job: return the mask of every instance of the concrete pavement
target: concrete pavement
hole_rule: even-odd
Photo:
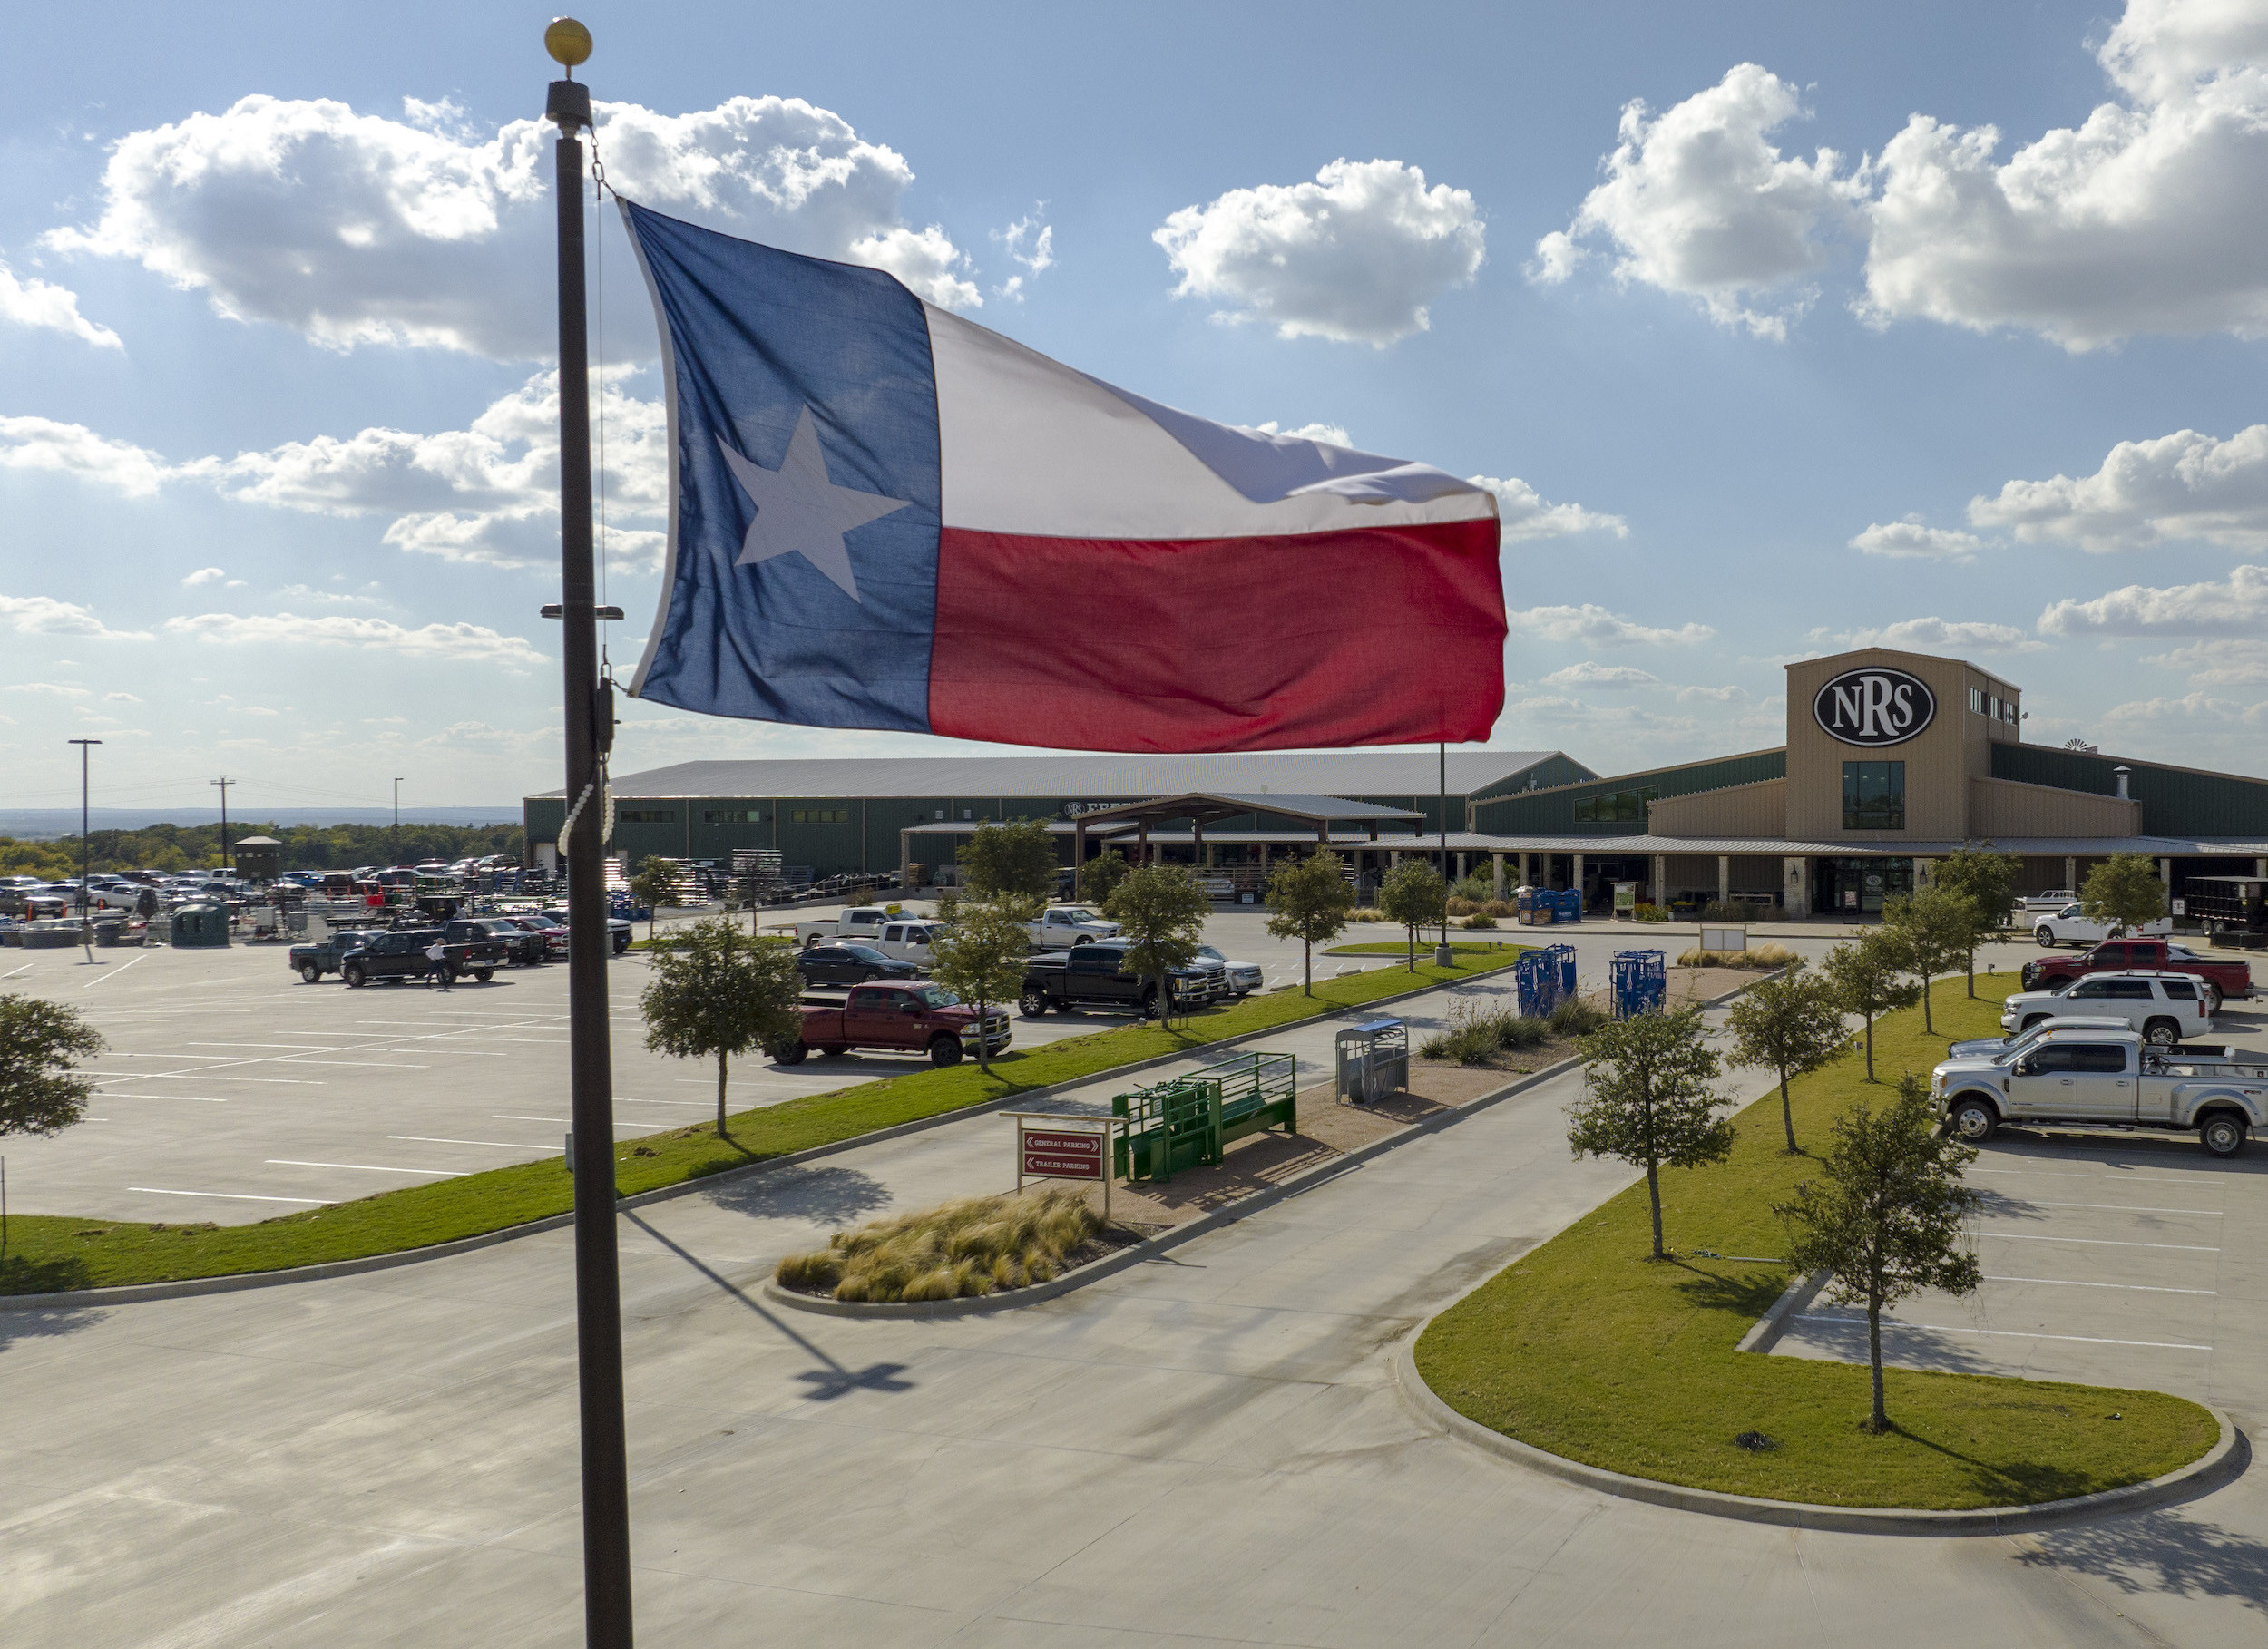
[[[2255,1645],[2268,1615],[2268,1491],[2259,1472],[2194,1505],[2039,1536],[1952,1540],[1825,1535],[1735,1523],[1608,1499],[1427,1433],[1392,1392],[1385,1350],[1462,1292],[1628,1182],[1618,1166],[1569,1161],[1563,1133],[1573,1078],[1546,1084],[1096,1287],[1003,1315],[923,1323],[780,1317],[752,1294],[775,1256],[840,1224],[1005,1159],[991,1117],[861,1148],[800,1172],[742,1179],[622,1220],[639,1628],[644,1644],[1353,1644],[2010,1645]],[[580,1634],[570,1249],[563,1233],[371,1276],[113,1309],[0,1315],[0,1588],[13,1645],[572,1644]],[[2259,1379],[2217,1393],[2249,1429],[2268,1411]]]

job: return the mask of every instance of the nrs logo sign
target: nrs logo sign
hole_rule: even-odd
[[[1823,730],[1841,742],[1860,746],[1879,746],[1901,743],[1921,733],[1933,719],[1936,703],[1930,687],[1917,677],[1896,669],[1876,668],[1850,670],[1828,680],[1818,691],[1813,705],[1815,719]]]

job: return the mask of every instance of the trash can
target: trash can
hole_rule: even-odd
[[[178,948],[223,948],[229,946],[229,912],[224,905],[218,903],[186,903],[176,908],[171,915],[169,939],[171,944]]]
[[[1336,1097],[1358,1104],[1374,1102],[1403,1089],[1407,1086],[1409,1057],[1406,1025],[1399,1019],[1383,1018],[1340,1029],[1335,1038]]]

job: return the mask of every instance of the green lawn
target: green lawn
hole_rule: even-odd
[[[1853,1506],[1951,1508],[2039,1502],[2146,1480],[2203,1455],[2218,1438],[2214,1419],[2199,1406],[2159,1392],[1889,1369],[1886,1403],[1896,1430],[1877,1439],[1860,1429],[1870,1409],[1866,1367],[1735,1351],[1734,1347],[1790,1281],[1783,1266],[1689,1257],[1701,1247],[1724,1254],[1770,1255],[1784,1251],[1784,1233],[1768,1207],[1816,1165],[1784,1154],[1776,1089],[1739,1116],[1740,1144],[1727,1164],[1662,1176],[1666,1241],[1682,1253],[1667,1264],[1648,1263],[1648,1207],[1642,1182],[1600,1206],[1433,1321],[1416,1345],[1417,1368],[1435,1391],[1470,1419],[1554,1453],[1634,1476],[1757,1497]],[[2011,976],[1982,976],[1972,1003],[1960,979],[1940,982],[1932,997],[1938,1036],[1923,1036],[1919,1009],[1877,1021],[1877,1067],[1884,1086],[1868,1090],[1856,1055],[1793,1087],[1798,1138],[1809,1148],[1826,1137],[1828,1120],[1863,1091],[1883,1094],[1901,1070],[1928,1071],[1952,1036],[1998,1035],[1998,1000],[2015,988]],[[1779,1441],[1776,1450],[1750,1455],[1731,1439],[1754,1429]]]
[[[729,1116],[729,1138],[717,1138],[712,1123],[617,1142],[617,1185],[624,1195],[654,1189],[991,1100],[1091,1076],[1145,1059],[1281,1027],[1413,988],[1480,977],[1510,961],[1492,956],[1442,970],[1422,962],[1417,977],[1389,968],[1317,982],[1313,999],[1288,989],[1205,1010],[1168,1028],[1126,1024],[995,1059],[989,1078],[973,1061],[944,1069],[908,1061],[905,1074]],[[247,1225],[152,1225],[69,1216],[14,1215],[0,1263],[0,1293],[27,1293],[264,1271],[393,1252],[480,1234],[570,1210],[572,1186],[562,1159],[552,1158],[371,1196]],[[1010,1154],[1003,1133],[1002,1166],[1008,1172]]]
[[[1331,947],[1322,954],[1335,956],[1405,956],[1409,948],[1406,940],[1364,942]],[[1467,938],[1451,942],[1453,953],[1489,957],[1508,956],[1530,947],[1513,940],[1484,941]],[[1421,960],[1430,956],[1438,944],[1438,938],[1430,939],[1421,934],[1416,949]]]

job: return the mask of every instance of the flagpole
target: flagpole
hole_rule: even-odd
[[[568,819],[558,844],[568,865],[570,1061],[586,1635],[591,1649],[630,1649],[633,1633],[606,971],[611,941],[603,883],[599,766],[601,747],[591,510],[584,262],[583,150],[577,132],[591,126],[590,92],[572,78],[573,67],[590,55],[591,37],[582,24],[561,17],[545,30],[545,46],[567,74],[549,85],[546,115],[561,128],[555,143],[562,535],[562,640]]]

